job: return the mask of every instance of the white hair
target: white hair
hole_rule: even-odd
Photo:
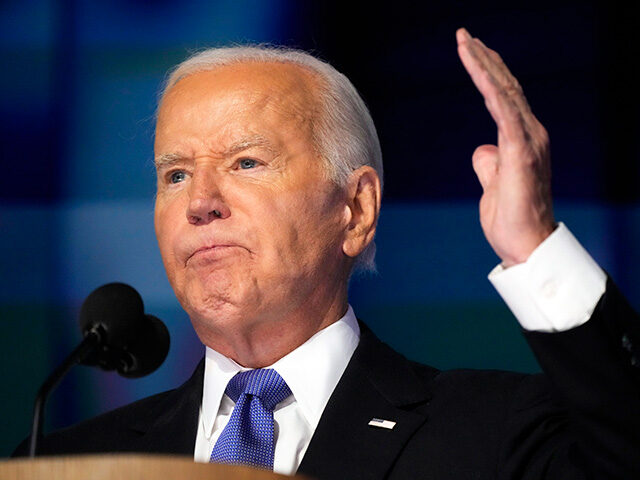
[[[303,51],[284,47],[265,45],[253,45],[212,48],[200,51],[178,65],[171,71],[161,93],[160,102],[169,89],[183,78],[199,72],[212,70],[219,67],[233,64],[254,62],[277,63],[291,63],[311,71],[320,79],[319,88],[315,93],[319,101],[320,112],[313,122],[313,138],[318,154],[323,160],[330,179],[340,186],[345,186],[351,172],[364,165],[371,166],[378,174],[382,187],[383,175],[382,155],[378,137],[372,118],[364,102],[348,78],[329,64]],[[372,241],[356,259],[354,268],[363,271],[375,271],[375,242]]]

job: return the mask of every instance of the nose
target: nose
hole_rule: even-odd
[[[186,213],[189,223],[195,225],[205,225],[217,219],[223,219],[230,216],[230,210],[224,200],[220,190],[216,174],[212,167],[205,166],[195,168],[189,187],[189,201]]]

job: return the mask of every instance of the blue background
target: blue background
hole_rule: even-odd
[[[81,301],[98,285],[116,280],[132,284],[142,293],[147,311],[165,320],[173,337],[169,358],[159,370],[145,379],[132,380],[78,366],[54,394],[47,411],[47,429],[57,428],[158,391],[174,387],[187,377],[203,352],[164,275],[153,232],[154,171],[152,165],[153,120],[158,90],[166,71],[196,49],[230,43],[269,42],[307,49],[326,59],[350,77],[370,107],[381,138],[386,170],[386,188],[378,235],[378,275],[359,278],[351,285],[351,301],[357,313],[385,340],[411,358],[446,368],[461,366],[535,371],[539,368],[519,334],[518,326],[485,277],[498,260],[484,240],[477,219],[477,202],[481,191],[469,163],[475,146],[495,142],[495,128],[479,96],[457,58],[454,31],[462,25],[500,52],[522,84],[536,115],[549,130],[552,140],[556,218],[565,222],[636,306],[640,297],[640,255],[635,245],[640,241],[637,43],[632,15],[613,4],[559,1],[519,7],[465,0],[434,6],[399,1],[365,9],[343,5],[348,2],[246,1],[159,1],[1,0],[0,5],[0,107],[2,171],[0,194],[0,361],[2,429],[0,455],[8,455],[29,430],[33,398],[41,381],[81,339],[76,320]]]

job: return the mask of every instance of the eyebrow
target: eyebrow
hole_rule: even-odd
[[[242,138],[235,142],[227,149],[221,153],[217,154],[224,158],[228,158],[248,149],[258,147],[262,147],[275,154],[276,150],[270,141],[264,136],[259,134],[255,134]],[[157,169],[169,167],[184,161],[188,158],[178,153],[169,153],[167,154],[159,155],[154,160],[155,166]]]

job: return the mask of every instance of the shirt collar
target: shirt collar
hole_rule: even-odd
[[[274,368],[283,378],[291,390],[311,428],[315,429],[328,400],[342,375],[359,341],[360,331],[353,309],[349,304],[347,312],[341,319],[318,332],[297,348],[267,368]],[[228,382],[237,373],[248,369],[241,366],[234,361],[207,347],[206,352],[203,396],[201,408],[201,414],[205,433],[210,436]]]

